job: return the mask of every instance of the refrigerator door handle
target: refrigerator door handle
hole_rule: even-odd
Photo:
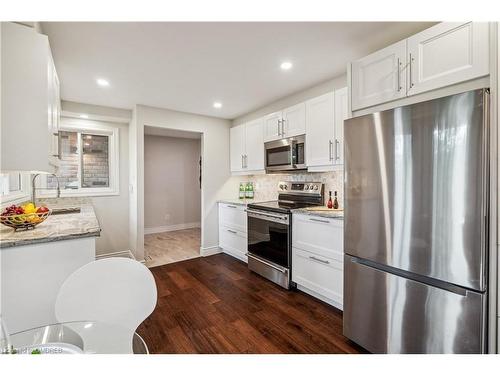
[[[463,296],[467,296],[468,289],[451,284],[443,281],[420,275],[385,265],[380,264],[364,259],[353,257],[350,256],[350,262],[360,264],[377,270],[386,272],[393,275],[412,280],[417,282],[444,290],[453,293]]]

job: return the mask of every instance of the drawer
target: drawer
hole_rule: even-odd
[[[242,232],[225,226],[219,226],[219,247],[223,249],[226,252],[242,260],[246,261],[247,245],[247,239],[246,232]]]
[[[292,248],[292,280],[298,284],[305,287],[310,290],[335,302],[341,306],[343,305],[343,262],[322,256],[296,248]]]
[[[241,205],[233,204],[219,203],[219,226],[224,226],[235,229],[241,231],[246,232],[247,224],[247,220],[246,207]]]
[[[292,245],[297,248],[315,253],[319,255],[335,259],[339,262],[343,262],[343,220],[326,218],[317,216],[294,214],[292,221],[293,225],[292,232]]]

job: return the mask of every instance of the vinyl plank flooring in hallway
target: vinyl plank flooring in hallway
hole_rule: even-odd
[[[200,245],[200,239],[201,231],[199,227],[189,229],[144,235],[144,244],[146,267],[154,267],[194,258],[199,257]]]
[[[365,351],[342,335],[342,312],[316,299],[298,291],[288,291],[249,271],[246,264],[224,254],[218,254],[213,256],[193,259],[152,268],[158,290],[158,301],[155,311],[138,329],[138,333],[144,338],[152,353],[365,353]]]

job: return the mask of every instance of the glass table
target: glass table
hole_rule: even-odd
[[[148,354],[149,352],[146,344],[140,335],[128,328],[117,325],[107,323],[87,321],[76,321],[53,324],[39,327],[15,333],[10,335],[10,343],[19,354],[32,354],[40,352],[42,354]]]

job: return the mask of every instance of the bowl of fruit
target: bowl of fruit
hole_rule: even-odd
[[[45,206],[36,207],[33,203],[29,203],[20,206],[12,205],[4,209],[0,216],[1,223],[9,227],[14,228],[15,231],[22,230],[27,230],[34,229],[36,225],[42,223],[51,214],[51,210]]]

